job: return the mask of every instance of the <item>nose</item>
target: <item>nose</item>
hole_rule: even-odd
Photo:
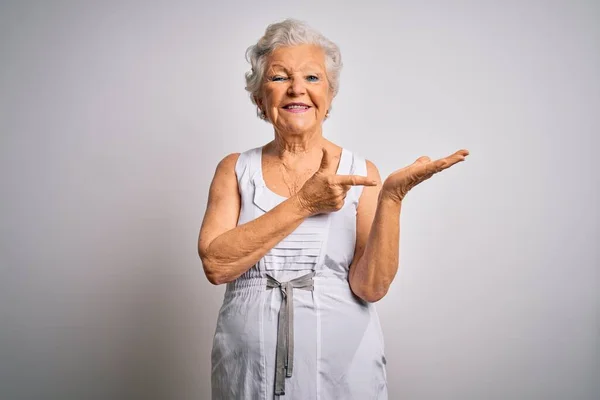
[[[288,88],[288,95],[293,96],[297,96],[305,94],[305,87],[304,82],[302,78],[297,76],[290,79],[290,84]]]

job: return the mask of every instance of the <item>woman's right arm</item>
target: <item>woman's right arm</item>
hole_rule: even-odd
[[[198,252],[201,259],[206,276],[212,284],[221,284],[233,281],[254,265],[273,247],[297,228],[311,213],[302,207],[297,195],[293,196],[259,217],[244,224],[237,226],[241,204],[235,168],[239,153],[232,153],[224,158],[217,166],[213,180],[210,187],[207,207],[198,238]]]

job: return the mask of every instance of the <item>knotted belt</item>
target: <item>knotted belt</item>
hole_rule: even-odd
[[[307,274],[291,280],[287,282],[280,282],[267,273],[267,289],[278,287],[282,294],[282,304],[281,302],[278,318],[278,327],[276,353],[275,390],[275,395],[285,395],[285,377],[291,377],[293,370],[294,336],[293,322],[294,318],[293,295],[293,288],[313,291],[314,285],[313,277],[316,271]]]

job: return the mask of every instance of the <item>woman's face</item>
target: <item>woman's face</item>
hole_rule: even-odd
[[[256,99],[259,106],[266,114],[268,118],[278,131],[294,134],[300,134],[319,129],[331,104],[332,96],[326,74],[325,55],[322,49],[315,45],[300,45],[288,47],[281,47],[274,50],[268,58],[266,68],[261,97]]]

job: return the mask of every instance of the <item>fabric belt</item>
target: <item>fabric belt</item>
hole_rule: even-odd
[[[278,327],[276,353],[275,390],[275,395],[285,395],[285,377],[291,377],[293,370],[294,337],[293,322],[294,318],[293,295],[293,288],[312,291],[314,288],[314,282],[313,278],[315,271],[312,272],[286,282],[280,282],[268,274],[266,288],[270,289],[278,287],[282,294],[282,304],[281,302],[278,318]]]

